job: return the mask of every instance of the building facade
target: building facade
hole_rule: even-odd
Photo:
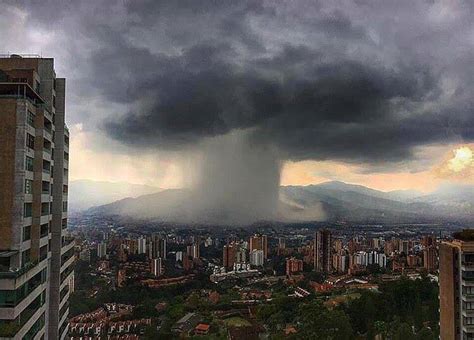
[[[74,240],[67,235],[67,205],[68,183],[69,133],[65,123],[65,78],[56,78],[53,59],[30,56],[11,55],[0,57],[0,113],[2,121],[0,125],[0,210],[0,316],[0,337],[33,339],[34,338],[63,339],[67,334],[68,297],[74,286]]]
[[[468,239],[463,236],[458,236],[454,241],[441,243],[439,249],[439,274],[440,318],[440,340],[459,340],[474,339],[474,233]]]
[[[268,246],[267,235],[256,234],[252,236],[251,235],[249,242],[249,252],[251,252],[254,250],[262,250],[264,254],[264,259],[267,259],[268,255]]]
[[[299,259],[292,257],[293,258],[286,259],[286,275],[289,276],[303,271],[303,261]]]
[[[254,249],[254,250],[250,252],[250,264],[254,266],[258,266],[260,267],[264,265],[264,254],[263,250]],[[242,261],[240,262],[244,262],[246,261]]]
[[[332,272],[332,238],[330,230],[320,230],[316,232],[314,244],[314,266],[316,271],[323,272]]]

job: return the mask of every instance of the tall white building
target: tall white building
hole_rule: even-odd
[[[156,277],[158,277],[162,275],[162,262],[161,258],[150,259],[151,263],[151,270],[152,274]]]
[[[146,254],[146,248],[147,242],[146,238],[141,236],[142,237],[139,237],[137,242],[138,244],[138,254]]]
[[[98,258],[102,258],[106,257],[107,253],[107,244],[104,242],[100,242],[97,246],[97,254]]]
[[[254,266],[263,266],[264,262],[265,255],[263,250],[255,249],[254,250],[250,252],[250,264]]]

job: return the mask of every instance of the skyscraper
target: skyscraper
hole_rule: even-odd
[[[235,262],[236,258],[236,254],[238,250],[238,245],[234,243],[231,243],[223,246],[223,266],[227,268],[227,269],[231,269],[233,266]]]
[[[453,236],[456,238],[450,242],[442,242],[439,249],[439,280],[440,312],[440,340],[461,340],[474,338],[474,232],[466,230]]]
[[[156,277],[158,277],[162,275],[162,262],[161,258],[150,259],[151,270],[152,274]]]
[[[263,250],[255,249],[254,250],[250,252],[250,264],[254,266],[263,266],[264,262],[264,254]],[[244,262],[246,261],[241,261]]]
[[[67,234],[67,203],[68,185],[69,133],[65,123],[65,78],[56,78],[53,59],[34,56],[11,55],[0,57],[0,111],[2,119],[0,126],[0,158],[2,162],[0,169],[0,296],[0,324],[10,331],[0,336],[15,338],[37,338],[62,339],[67,335],[68,295],[74,288],[74,244]]]
[[[149,250],[150,252],[149,257],[153,259],[159,258],[164,259],[166,259],[167,250],[166,247],[166,239],[158,235],[152,235],[150,244],[150,248]]]
[[[425,269],[429,272],[433,272],[437,270],[438,266],[438,259],[437,250],[435,246],[427,246],[423,251],[423,264]]]
[[[332,241],[331,232],[328,230],[321,230],[316,232],[314,244],[314,265],[316,271],[325,272],[332,272]]]
[[[254,250],[263,250],[264,255],[264,259],[267,259],[268,253],[267,235],[256,234],[252,236],[251,235],[249,242],[249,251],[251,252]]]
[[[141,236],[142,237],[139,237],[137,242],[138,244],[138,254],[146,254],[146,238]]]
[[[100,242],[97,246],[97,256],[98,258],[102,258],[106,257],[107,253],[107,244],[104,242]]]

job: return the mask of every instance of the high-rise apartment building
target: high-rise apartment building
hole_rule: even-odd
[[[105,242],[101,242],[97,244],[97,257],[101,259],[106,257],[107,255],[107,244]]]
[[[332,272],[332,238],[330,230],[321,230],[316,232],[314,244],[314,266],[316,271],[325,272]]]
[[[65,78],[56,78],[53,59],[34,56],[11,55],[0,57],[0,236],[0,337],[19,339],[63,339],[67,334],[68,298],[74,287],[74,242],[67,234],[67,205],[68,183],[69,133],[65,123]]]
[[[474,232],[467,230],[460,233],[456,233],[454,241],[441,243],[439,249],[439,280],[440,312],[440,340],[457,340],[474,339]]]
[[[289,276],[300,272],[303,271],[303,261],[299,259],[292,257],[293,258],[286,259],[286,275]]]
[[[235,262],[236,264],[236,255],[239,251],[239,244],[233,242],[231,243],[223,246],[223,266],[228,269],[229,269],[233,268],[234,264]]]
[[[423,251],[423,264],[425,269],[429,272],[435,272],[438,268],[438,257],[437,250],[435,246],[427,246]]]
[[[267,235],[256,234],[252,236],[251,235],[249,242],[249,251],[251,252],[254,250],[262,250],[264,254],[264,259],[267,259],[268,255],[268,250]]]
[[[264,265],[264,254],[263,250],[254,249],[254,250],[250,252],[250,263],[251,265],[260,267]],[[246,261],[242,261],[240,262],[244,262]]]
[[[162,262],[161,258],[150,259],[151,273],[156,277],[158,277],[162,275]]]
[[[158,258],[165,259],[166,259],[167,250],[166,247],[166,239],[158,235],[152,235],[150,242],[149,251],[149,258],[154,259]]]
[[[139,237],[137,242],[138,246],[138,254],[146,254],[146,238],[141,236],[142,237]]]

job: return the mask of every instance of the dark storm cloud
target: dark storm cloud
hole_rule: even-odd
[[[296,159],[331,157],[351,159],[395,159],[408,156],[408,148],[412,146],[413,140],[403,140],[407,130],[400,126],[398,132],[392,128],[403,121],[398,116],[397,106],[415,104],[437,91],[436,78],[422,65],[413,65],[411,69],[401,66],[397,69],[387,69],[380,65],[370,65],[348,60],[332,60],[321,52],[302,47],[286,47],[278,54],[269,58],[261,57],[240,64],[234,61],[235,51],[227,45],[214,46],[200,45],[192,48],[175,57],[153,56],[146,54],[151,71],[141,76],[135,75],[130,87],[120,89],[125,92],[116,99],[115,92],[107,94],[114,100],[128,99],[134,108],[119,121],[115,118],[107,123],[107,131],[117,138],[128,143],[144,146],[151,145],[171,146],[197,142],[202,138],[225,134],[235,129],[255,128],[255,138],[273,142],[278,145],[288,158]],[[142,53],[134,53],[140,61]],[[374,137],[379,138],[378,143],[374,143]]]
[[[85,53],[87,86],[101,93],[108,102],[124,105],[127,111],[104,118],[103,127],[110,136],[129,145],[177,149],[241,129],[251,129],[254,142],[270,143],[278,147],[284,159],[335,159],[373,163],[389,163],[412,158],[414,147],[457,140],[473,141],[473,73],[469,57],[472,46],[472,25],[466,3],[436,1],[414,3],[409,1],[347,2],[337,5],[330,1],[299,1],[289,2],[257,1],[204,1],[140,1],[108,2],[30,2],[24,5],[38,24],[51,26],[54,19],[51,15],[52,7],[73,25],[64,29],[72,36],[79,33],[86,37],[88,48]]]

